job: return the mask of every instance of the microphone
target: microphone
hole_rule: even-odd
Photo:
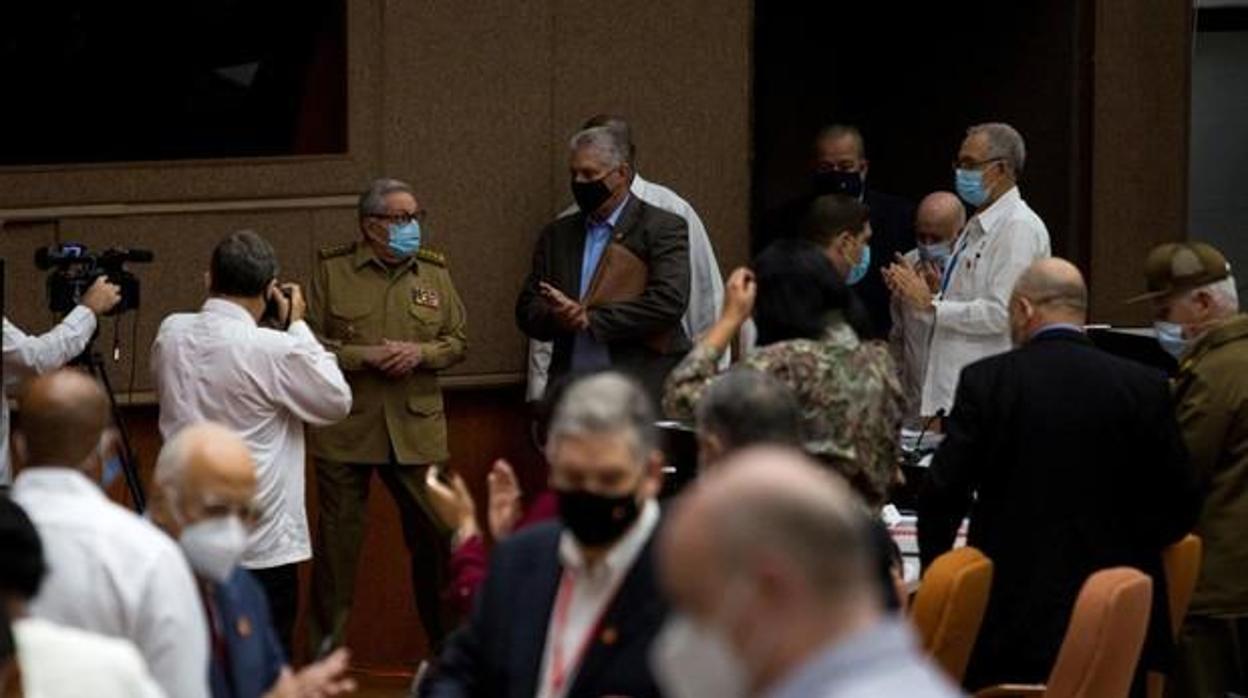
[[[935,422],[941,419],[947,414],[945,408],[939,408],[936,413],[927,419],[923,425],[915,442],[915,446],[907,455],[906,461],[908,465],[916,466],[921,459],[923,439]]]

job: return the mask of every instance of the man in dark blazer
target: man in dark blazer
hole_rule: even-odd
[[[554,342],[549,385],[570,373],[585,373],[610,368],[636,376],[658,404],[665,376],[692,346],[680,323],[688,302],[690,279],[688,233],[684,219],[650,205],[629,194],[632,171],[626,157],[627,147],[610,128],[598,127],[581,131],[571,140],[571,187],[579,212],[557,219],[544,229],[534,249],[532,269],[516,302],[516,319],[521,330],[532,339]]]
[[[865,275],[853,285],[853,290],[870,314],[873,338],[887,339],[892,324],[890,295],[880,270],[894,262],[896,254],[903,254],[911,248],[914,237],[915,206],[913,202],[868,186],[869,163],[862,134],[854,125],[834,124],[821,129],[815,137],[811,165],[811,191],[766,212],[752,239],[752,256],[756,256],[776,239],[797,236],[812,202],[821,195],[837,193],[857,198],[869,208],[869,220],[872,230],[870,263]]]
[[[546,450],[551,466],[551,483],[559,501],[559,521],[536,525],[509,537],[494,550],[487,575],[468,623],[450,637],[434,669],[421,686],[420,695],[434,698],[598,698],[602,696],[655,697],[659,695],[648,661],[650,646],[666,618],[667,606],[658,588],[653,549],[660,516],[656,497],[660,484],[662,459],[657,448],[651,403],[636,381],[609,371],[583,379],[569,387],[553,418]]]
[[[963,369],[943,442],[935,458],[918,508],[919,549],[924,566],[950,549],[963,516],[970,513],[968,544],[982,550],[995,564],[988,607],[966,677],[966,686],[972,690],[1000,682],[1043,682],[1052,668],[1080,588],[1092,572],[1114,566],[1132,566],[1153,577],[1154,595],[1149,631],[1139,670],[1164,668],[1169,658],[1172,638],[1160,552],[1191,529],[1197,510],[1196,482],[1174,417],[1167,381],[1159,372],[1096,349],[1081,331],[1086,317],[1086,288],[1078,270],[1065,260],[1051,258],[1035,262],[1018,280],[1009,305],[1010,325],[1016,349],[977,362]]]

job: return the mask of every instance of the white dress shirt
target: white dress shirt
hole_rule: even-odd
[[[44,335],[32,336],[25,333],[6,318],[3,319],[3,362],[4,392],[0,396],[0,485],[8,485],[12,480],[9,459],[9,431],[10,415],[7,397],[7,392],[28,377],[45,373],[58,369],[77,356],[85,349],[97,326],[96,315],[89,309],[79,304],[55,327]]]
[[[66,467],[28,467],[17,476],[11,495],[33,521],[43,543],[48,574],[29,610],[34,617],[133,642],[145,659],[152,675],[168,696],[179,698],[204,698],[208,697],[209,637],[200,596],[191,571],[178,545],[150,522],[108,500],[102,491],[81,472]]]
[[[590,634],[597,631],[597,626],[615,596],[616,592],[656,529],[659,519],[659,505],[651,498],[644,504],[637,521],[596,565],[587,567],[579,546],[571,534],[565,531],[561,536],[559,551],[563,572],[546,634],[537,698],[563,698],[574,682],[586,648],[591,644]],[[562,671],[556,658],[562,658]],[[562,682],[557,681],[562,673]]]
[[[1050,256],[1050,239],[1043,221],[1022,199],[1015,186],[969,221],[957,241],[943,280],[944,290],[934,302],[934,325],[922,395],[921,415],[929,416],[951,408],[960,372],[966,366],[980,359],[1011,349],[1008,316],[1008,303],[1014,285],[1021,273],[1034,261]]]
[[[94,698],[163,698],[165,694],[150,675],[141,656],[130,642],[58,625],[41,619],[25,618],[12,623],[24,695],[28,698],[80,698],[88,695]]]
[[[682,319],[682,326],[688,336],[694,340],[710,328],[719,317],[724,297],[724,284],[712,244],[703,222],[690,204],[668,187],[648,181],[636,174],[630,187],[630,193],[646,203],[681,217],[686,221],[689,239],[690,287],[687,309]],[[553,349],[553,343],[530,340],[527,399],[531,401],[540,400],[545,392]],[[579,209],[574,204],[559,214],[559,219],[576,213]],[[729,357],[725,356],[723,364],[726,368]]]
[[[918,418],[934,318],[933,313],[916,310],[895,294],[891,300],[892,327],[889,338],[890,350],[897,365],[906,402],[905,416],[908,423],[914,424]],[[913,266],[917,267],[920,260],[918,249],[905,253],[904,258]]]
[[[311,548],[305,501],[305,457],[304,424],[329,425],[348,416],[353,395],[334,355],[326,350],[303,321],[293,322],[288,332],[258,327],[251,313],[234,302],[213,298],[205,302],[200,313],[173,314],[163,321],[152,349],[152,366],[160,404],[160,431],[166,440],[186,426],[209,419],[235,430],[248,445],[256,462],[257,486],[255,502],[260,516],[240,564],[251,569],[269,568],[311,559]]]

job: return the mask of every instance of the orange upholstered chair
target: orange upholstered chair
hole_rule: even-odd
[[[1203,550],[1202,540],[1194,534],[1188,534],[1185,538],[1166,548],[1163,553],[1163,565],[1166,576],[1171,627],[1173,634],[1176,640],[1181,629],[1198,578]],[[1162,698],[1164,691],[1165,676],[1151,671],[1148,677],[1148,698]]]
[[[1153,587],[1151,578],[1135,569],[1120,567],[1100,571],[1092,575],[1082,588],[1047,685],[1002,685],[978,691],[976,697],[1041,696],[1048,698],[1127,698],[1147,631]]]
[[[963,547],[943,554],[934,561],[925,572],[911,607],[911,619],[920,636],[922,646],[956,683],[961,683],[984,616],[993,575],[993,564],[978,550],[971,547]]]

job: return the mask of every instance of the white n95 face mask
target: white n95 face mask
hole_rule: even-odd
[[[678,612],[668,619],[651,649],[650,664],[662,693],[670,698],[745,698],[747,694],[747,673],[721,633]]]
[[[206,519],[186,526],[179,537],[179,543],[191,566],[198,574],[219,584],[227,580],[244,552],[248,541],[247,529],[237,515]]]

